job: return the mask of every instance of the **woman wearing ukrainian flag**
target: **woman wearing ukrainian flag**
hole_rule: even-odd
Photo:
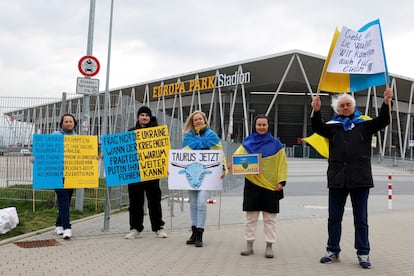
[[[184,128],[184,136],[182,146],[183,149],[192,150],[223,150],[222,145],[218,136],[210,127],[205,113],[201,111],[194,111],[187,119]],[[189,190],[190,212],[192,227],[192,234],[189,240],[186,241],[186,244],[193,245],[193,244],[197,247],[203,247],[203,238],[204,226],[206,221],[207,211],[207,200],[210,192],[206,190]],[[225,158],[223,158],[223,171],[221,178],[225,177],[226,171]]]
[[[243,209],[246,213],[245,234],[247,245],[245,249],[241,251],[241,255],[246,256],[253,254],[253,243],[255,240],[255,235],[257,223],[260,211],[262,212],[264,224],[264,236],[266,243],[265,258],[273,258],[272,244],[276,241],[276,214],[279,213],[279,200],[284,197],[283,190],[286,184],[288,171],[287,161],[284,147],[278,139],[272,136],[269,130],[269,118],[265,115],[258,115],[254,121],[254,129],[253,133],[244,139],[242,145],[235,151],[234,155],[247,154],[261,154],[261,170],[259,174],[245,174],[245,182],[243,200]]]

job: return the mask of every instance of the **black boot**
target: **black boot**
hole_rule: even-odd
[[[196,234],[195,245],[197,247],[201,247],[203,246],[203,242],[202,238],[204,230],[203,228],[197,228]]]
[[[190,238],[188,238],[190,239],[186,241],[186,244],[193,245],[191,244],[195,244],[196,236],[197,228],[194,226],[191,227],[192,231],[192,234]]]

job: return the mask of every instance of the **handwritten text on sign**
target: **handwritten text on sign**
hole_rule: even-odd
[[[147,128],[126,132],[102,136],[102,146],[104,158],[104,164],[106,176],[106,182],[108,186],[115,186],[162,178],[167,176],[168,152],[170,144],[167,126],[161,126],[159,127]]]
[[[136,134],[136,139],[139,163],[142,181],[163,178],[168,176],[168,152],[170,148],[170,141],[167,126],[158,126],[160,127],[146,128],[135,130]]]
[[[170,158],[168,182],[168,188],[171,190],[222,190],[222,181],[221,176],[223,172],[222,155],[222,150],[170,150]]]
[[[127,184],[141,181],[139,173],[138,158],[136,150],[135,132],[132,131],[107,135],[103,135],[101,138],[105,172],[106,176],[106,186],[115,186],[123,184]]]
[[[33,189],[46,189],[63,188],[64,148],[64,135],[57,135],[35,134],[33,137],[33,155],[34,159],[33,164]]]
[[[61,135],[35,134],[33,137],[33,154],[34,158],[33,167],[33,189],[40,189],[71,188],[93,188],[98,187],[98,162],[97,157],[98,155],[97,136],[75,136],[69,135],[65,136]]]
[[[384,56],[383,51],[379,25],[377,24],[370,27],[365,32],[359,32],[343,27],[339,38],[336,44],[327,69],[328,72],[336,73],[357,74],[375,74],[385,72]]]
[[[97,188],[99,176],[98,173],[98,149],[97,136],[82,136],[68,135],[64,137],[65,144],[64,149],[64,172],[65,182],[64,184],[65,188]]]

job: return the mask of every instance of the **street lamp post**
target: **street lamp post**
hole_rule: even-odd
[[[411,113],[410,116],[410,122],[409,127],[410,139],[409,143],[410,151],[410,161],[414,160],[413,159],[413,149],[414,145],[413,132],[413,117],[414,113]]]
[[[410,113],[409,116],[410,114],[409,132],[410,136],[409,142],[410,152],[411,170],[409,171],[414,172],[414,168],[413,167],[414,165],[412,161],[413,161],[413,153],[414,141],[413,132],[414,128],[413,121],[413,117],[414,113]]]

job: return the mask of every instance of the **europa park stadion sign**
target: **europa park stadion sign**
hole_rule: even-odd
[[[99,79],[95,79],[89,78],[98,74],[100,68],[100,64],[97,58],[90,55],[88,55],[81,58],[78,63],[78,68],[80,72],[84,77],[77,77],[77,84],[76,93],[80,94],[91,95],[95,95],[99,93]]]

